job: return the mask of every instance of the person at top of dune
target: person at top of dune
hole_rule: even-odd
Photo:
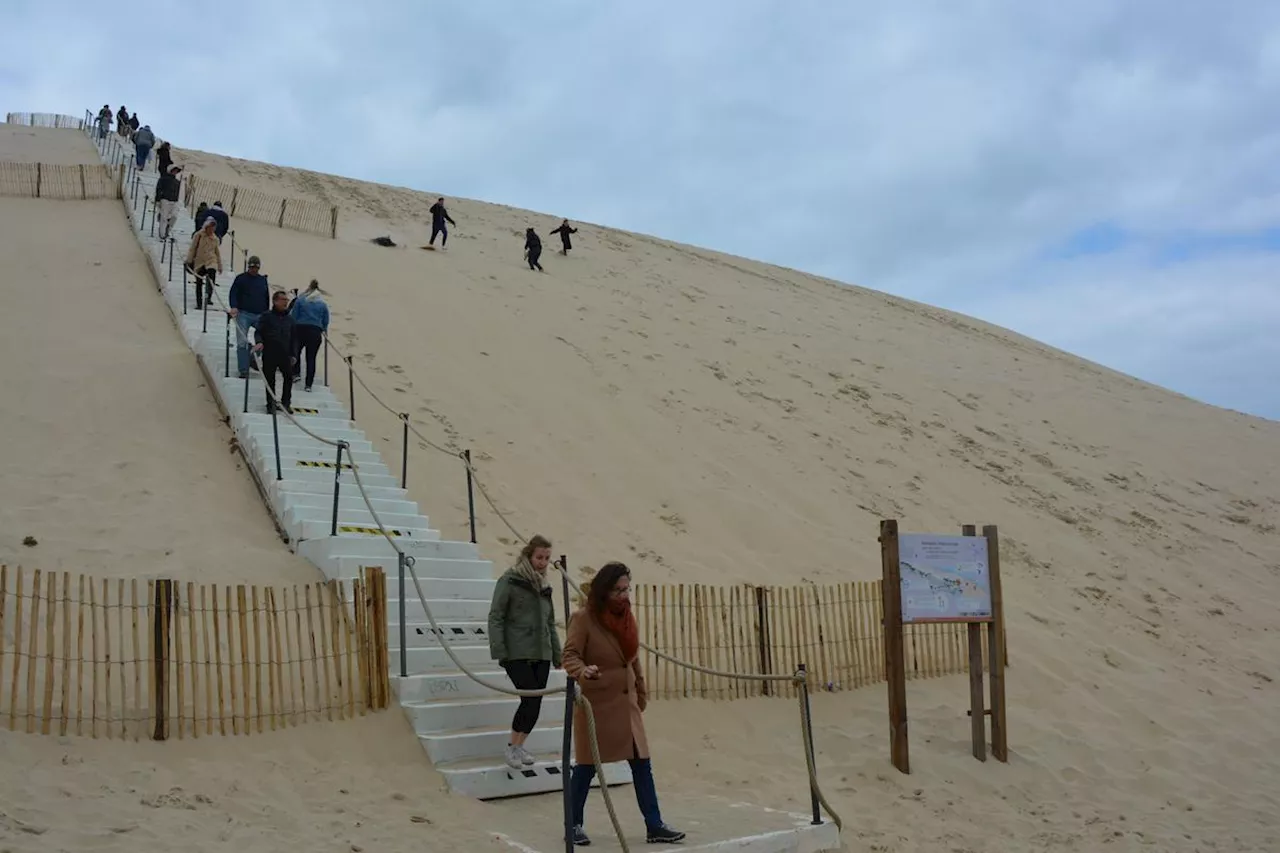
[[[541,240],[532,227],[526,229],[525,258],[528,263],[531,270],[544,271],[539,262],[542,247]]]
[[[318,281],[313,278],[305,292],[295,298],[289,310],[295,321],[295,359],[293,369],[293,376],[295,380],[301,375],[302,355],[305,350],[307,365],[304,390],[310,392],[313,386],[317,363],[317,357],[330,321],[329,309],[322,296]]]
[[[561,239],[562,245],[561,255],[566,255],[572,247],[570,235],[577,232],[577,229],[572,227],[567,219],[564,219],[561,225],[549,233],[554,234],[559,234]]]
[[[132,132],[138,131],[140,127],[140,122],[137,116],[136,112],[131,114],[129,121],[129,126]]]
[[[430,209],[432,217],[432,233],[428,244],[433,246],[437,235],[442,235],[442,248],[447,244],[448,232],[445,223],[456,225],[450,216],[444,204],[445,199],[441,196]]]
[[[206,215],[214,219],[216,224],[216,235],[220,243],[229,230],[229,216],[223,208],[220,201],[215,201],[212,207],[207,210]]]

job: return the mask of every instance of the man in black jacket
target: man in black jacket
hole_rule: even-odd
[[[157,181],[155,193],[161,241],[167,239],[176,220],[181,186],[177,174],[181,168],[177,166],[170,165],[166,171]]]
[[[280,403],[291,415],[292,366],[294,362],[294,321],[288,310],[289,298],[287,293],[281,290],[273,294],[271,311],[263,314],[257,321],[255,351],[261,354],[263,376],[268,388],[267,399],[267,411],[271,413],[276,385],[276,374],[280,375],[282,388],[279,394]]]
[[[213,218],[215,221],[215,233],[220,243],[229,231],[229,216],[223,208],[220,201],[215,201],[213,206],[206,211],[206,216]]]
[[[438,235],[442,235],[442,249],[447,243],[448,231],[445,225],[446,220],[450,225],[457,225],[449,215],[444,204],[444,198],[442,197],[429,209],[432,216],[432,233],[428,244],[434,246],[434,241]]]

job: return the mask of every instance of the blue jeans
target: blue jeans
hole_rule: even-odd
[[[136,145],[136,164],[139,169],[143,168],[147,161],[151,147],[147,145]]]
[[[237,359],[238,369],[241,374],[248,372],[250,366],[249,361],[248,330],[257,325],[260,315],[247,312],[240,310],[235,318],[239,331],[237,338]]]
[[[644,818],[647,830],[655,830],[663,826],[650,759],[629,759],[633,780],[633,786],[639,809]],[[596,770],[594,765],[577,764],[572,768],[571,785],[573,820],[575,826],[583,826],[585,805]]]

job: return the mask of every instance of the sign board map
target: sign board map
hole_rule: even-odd
[[[934,622],[968,622],[989,621],[993,618],[986,538],[923,534],[902,534],[899,538],[899,564],[903,623]]]

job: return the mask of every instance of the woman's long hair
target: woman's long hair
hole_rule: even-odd
[[[539,534],[535,534],[524,547],[520,553],[521,557],[531,562],[535,551],[541,548],[552,549],[552,542],[545,537]]]
[[[622,577],[630,577],[630,570],[626,565],[620,562],[610,562],[600,568],[590,582],[587,592],[587,608],[593,613],[598,614],[603,612],[609,600],[610,595],[614,587]]]

